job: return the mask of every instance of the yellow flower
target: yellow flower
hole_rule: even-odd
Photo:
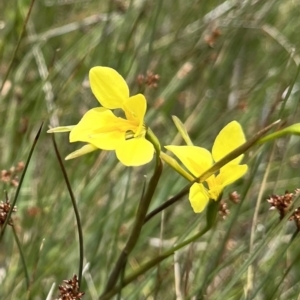
[[[117,158],[126,166],[139,166],[147,163],[152,160],[154,153],[154,147],[145,137],[147,128],[144,123],[144,118],[146,111],[147,105],[145,97],[141,94],[129,97],[129,89],[125,81],[119,73],[113,69],[106,67],[93,67],[89,73],[89,78],[92,92],[103,107],[93,108],[86,113],[77,125],[73,126],[59,127],[51,129],[47,132],[70,132],[69,138],[70,142],[86,142],[87,144],[78,150],[68,155],[65,159],[71,159],[80,156],[98,149],[109,150],[115,150]],[[111,110],[119,108],[123,110],[126,118],[116,117]]]
[[[218,162],[224,157],[245,142],[245,137],[242,129],[239,123],[233,120],[222,129],[216,138],[211,153],[207,149],[194,146],[165,146],[165,148],[172,152],[179,159],[192,175],[196,178],[200,176],[212,166],[214,162]],[[247,165],[240,165],[243,155],[239,156],[222,167],[217,175],[210,176],[206,181],[208,188],[207,188],[201,183],[195,183],[191,186],[189,194],[189,199],[192,207],[195,213],[199,213],[203,211],[210,199],[217,200],[224,188],[239,179],[246,173],[248,168]]]

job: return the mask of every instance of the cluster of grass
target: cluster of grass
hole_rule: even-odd
[[[267,125],[279,119],[289,125],[300,121],[298,67],[300,63],[299,49],[300,9],[296,1],[282,0],[247,1],[121,0],[108,1],[76,0],[53,0],[31,1],[0,1],[0,154],[0,169],[7,170],[19,162],[27,160],[31,146],[42,122],[44,126],[34,150],[17,200],[17,212],[13,214],[13,229],[8,225],[0,244],[0,299],[54,299],[59,293],[56,285],[78,273],[79,255],[78,232],[71,200],[47,127],[76,124],[87,110],[98,105],[89,87],[87,75],[91,67],[99,65],[112,67],[126,78],[132,93],[143,92],[148,102],[146,121],[163,145],[183,144],[170,116],[175,115],[183,121],[194,143],[210,150],[215,137],[222,127],[234,119],[240,122],[248,138]],[[247,151],[244,160],[250,169],[244,178],[225,190],[222,198],[227,199],[229,192],[237,191],[241,195],[239,204],[228,203],[230,214],[223,221],[221,216],[215,226],[198,240],[177,251],[154,267],[137,276],[121,290],[123,299],[297,299],[299,293],[300,259],[295,224],[288,221],[288,216],[280,222],[278,213],[269,210],[270,206],[266,200],[270,194],[279,194],[299,188],[300,138],[294,135]],[[84,243],[84,269],[81,290],[85,292],[83,299],[98,299],[104,287],[131,230],[140,198],[153,173],[155,162],[136,168],[126,168],[118,162],[113,152],[98,151],[64,163],[81,218]],[[196,233],[205,226],[206,213],[194,214],[186,196],[151,219],[143,228],[137,244],[128,259],[123,276],[125,280],[150,260]],[[166,164],[150,206],[152,210],[180,191],[188,183]],[[69,144],[67,133],[55,136],[62,157],[79,148],[78,144]],[[148,86],[138,81],[139,75],[147,76],[147,71],[160,76],[157,86]],[[17,188],[3,181],[1,191],[4,199],[6,190],[10,199],[14,197]]]

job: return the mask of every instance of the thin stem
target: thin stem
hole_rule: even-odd
[[[5,231],[5,229],[11,217],[11,215],[16,204],[20,191],[26,172],[30,161],[34,150],[38,140],[40,136],[41,131],[43,126],[43,123],[42,123],[36,135],[33,143],[30,150],[26,163],[19,182],[14,198],[11,204],[11,208],[7,215],[6,219],[1,229],[0,236],[0,243],[1,241]]]
[[[26,263],[24,254],[22,248],[22,246],[16,232],[14,225],[12,225],[13,232],[16,243],[18,248],[22,263],[25,275],[25,276],[27,291],[29,291],[30,285],[30,279],[27,266]]]
[[[259,213],[260,207],[261,209],[261,204],[266,187],[267,180],[270,173],[271,165],[272,167],[272,162],[274,159],[275,147],[273,146],[264,175],[262,180],[258,194],[253,217],[252,222],[250,233],[249,250],[249,256],[251,255],[254,250],[254,244]],[[254,265],[250,264],[248,268],[247,275],[247,283],[245,289],[245,293],[246,297],[251,294],[254,286]]]
[[[72,203],[75,215],[77,225],[79,244],[79,263],[78,278],[78,282],[79,288],[81,285],[82,278],[83,262],[84,255],[83,238],[82,226],[81,223],[80,216],[76,201],[67,173],[63,164],[63,162],[58,150],[57,145],[55,141],[54,135],[52,135],[52,138],[53,144],[58,161],[66,184]]]
[[[176,195],[172,197],[161,205],[146,215],[144,222],[144,224],[146,223],[153,217],[165,209],[178,201],[184,197],[188,193],[191,186],[194,182],[192,182],[186,186]]]
[[[156,257],[143,265],[135,272],[131,275],[124,279],[122,283],[117,287],[112,288],[111,290],[101,296],[98,300],[108,300],[117,293],[124,287],[153,267],[158,264],[165,259],[172,255],[177,251],[189,244],[197,240],[213,227],[215,223],[218,210],[219,203],[214,201],[213,201],[208,204],[206,219],[206,226],[198,233],[179,244],[173,247],[162,254]]]
[[[158,155],[157,155],[155,171],[150,180],[147,190],[145,194],[141,199],[133,226],[129,237],[127,242],[120,255],[110,275],[105,288],[104,293],[105,294],[115,287],[120,274],[122,271],[126,263],[128,255],[132,252],[139,238],[145,218],[149,206],[157,185],[162,172],[162,163]]]
[[[25,33],[27,24],[32,11],[32,10],[35,0],[31,0],[31,2],[25,20],[23,24],[21,33],[19,37],[18,41],[13,53],[12,58],[10,62],[6,73],[3,79],[0,89],[0,95],[2,91],[5,83],[11,71],[16,55],[17,52],[20,46],[20,45]]]
[[[210,228],[211,227],[206,226],[203,230],[193,236],[185,241],[173,247],[162,254],[158,256],[141,266],[137,271],[125,278],[122,284],[117,287],[115,287],[98,299],[101,300],[107,300],[109,299],[116,294],[124,287],[129,284],[141,275],[143,274],[162,261],[167,258],[174,254],[174,252],[175,252],[189,244],[195,241],[207,232]]]

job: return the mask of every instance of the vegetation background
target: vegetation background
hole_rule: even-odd
[[[85,0],[14,0],[0,2],[0,85],[3,85],[0,96],[0,169],[7,170],[26,160],[35,136],[42,122],[44,126],[26,173],[13,218],[15,232],[8,226],[0,245],[0,299],[53,299],[59,295],[57,287],[78,272],[78,233],[69,194],[47,128],[51,126],[76,124],[87,110],[99,105],[89,88],[88,73],[91,67],[99,65],[112,67],[125,77],[133,94],[140,92],[145,93],[148,103],[146,122],[158,137],[162,145],[183,144],[170,116],[175,115],[184,122],[194,144],[211,149],[215,137],[222,127],[232,120],[240,121],[248,139],[265,126],[280,118],[288,125],[300,122],[298,68],[300,61],[299,51],[300,7],[297,1],[289,0],[202,1],[164,0],[121,0],[107,1]],[[183,248],[124,287],[120,299],[254,299],[299,299],[300,287],[300,260],[298,238],[291,238],[298,228],[286,219],[279,223],[279,213],[269,210],[270,206],[266,199],[272,194],[280,194],[300,188],[300,137],[284,138],[249,151],[244,160],[249,166],[248,175],[224,191],[225,201],[229,192],[237,191],[241,195],[239,204],[227,202],[230,213],[223,221],[221,215],[216,226],[197,241]],[[138,168],[126,168],[118,162],[113,152],[98,151],[64,163],[81,215],[84,240],[84,272],[81,290],[85,292],[83,299],[98,299],[130,231],[144,184],[153,172],[154,162]],[[148,222],[144,227],[138,243],[128,260],[125,276],[138,269],[141,265],[178,242],[184,240],[205,224],[205,213],[194,214],[186,197]],[[181,190],[188,183],[166,165],[151,205],[151,210]],[[55,135],[62,157],[81,147],[77,144],[69,144],[67,134]],[[16,190],[8,181],[0,184],[4,201],[6,189],[11,200]],[[24,256],[30,283],[29,293],[26,284],[26,274],[16,242],[18,236]],[[160,75],[156,85],[144,81],[153,74]],[[22,33],[29,7],[34,4],[23,35]]]

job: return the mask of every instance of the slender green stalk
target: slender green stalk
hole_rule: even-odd
[[[189,190],[191,186],[195,181],[193,181],[193,182],[184,187],[178,194],[172,197],[161,205],[146,215],[144,222],[144,224],[146,223],[153,217],[162,211],[178,201],[188,194]]]
[[[183,242],[173,247],[167,251],[148,262],[142,265],[137,271],[125,278],[121,286],[115,287],[108,292],[102,295],[99,299],[100,300],[107,300],[109,299],[116,294],[123,288],[139,277],[139,276],[143,274],[167,258],[174,254],[174,252],[179,250],[189,244],[195,241],[207,232],[210,228],[206,227],[204,229],[190,238]]]
[[[41,252],[43,248],[45,239],[44,237],[43,239],[39,249],[38,256],[36,260],[35,265],[33,269],[30,282],[30,286],[27,292],[27,298],[25,299],[30,300],[31,298],[31,294],[30,296],[31,291],[31,287],[33,282],[34,282],[36,275],[36,273],[39,261],[40,261]]]
[[[52,135],[53,146],[54,146],[55,151],[61,170],[63,174],[64,179],[67,186],[72,203],[74,211],[77,224],[78,235],[79,243],[79,263],[78,278],[78,282],[79,288],[81,285],[82,278],[83,262],[84,257],[83,236],[82,227],[81,223],[80,216],[75,197],[66,171],[61,157],[58,150],[54,135]]]
[[[27,291],[29,291],[30,285],[30,279],[27,266],[26,263],[24,254],[22,248],[22,246],[16,232],[14,225],[12,225],[13,232],[16,243],[18,248],[22,263],[25,276]]]
[[[6,219],[1,229],[0,236],[0,243],[1,241],[5,231],[5,229],[11,217],[11,215],[16,204],[20,191],[21,187],[23,183],[26,172],[34,150],[38,140],[40,136],[41,131],[43,126],[43,123],[42,123],[36,135],[33,143],[30,150],[26,163],[19,182],[14,198],[11,204],[11,208],[7,215]]]
[[[218,203],[214,201],[209,204],[207,216],[207,225],[202,230],[186,240],[179,244],[171,248],[143,265],[135,272],[123,280],[122,284],[117,287],[115,287],[108,292],[102,295],[98,300],[107,300],[116,294],[124,287],[136,279],[141,275],[167,258],[171,256],[177,251],[195,241],[205,234],[206,232],[210,230],[215,223],[217,212]]]
[[[35,0],[31,0],[31,2],[25,20],[23,24],[21,33],[19,37],[18,41],[13,53],[12,58],[9,64],[8,68],[1,84],[0,91],[0,95],[2,91],[5,83],[11,71],[14,61],[16,57],[16,54],[20,46],[20,45],[25,33],[27,24],[32,11],[32,10]]]
[[[153,144],[156,154],[156,161],[155,170],[150,180],[146,193],[142,195],[137,212],[133,227],[127,242],[120,255],[110,275],[105,288],[104,294],[111,290],[116,284],[120,275],[124,268],[127,261],[128,256],[134,248],[139,238],[149,206],[151,201],[160,177],[162,172],[162,163],[160,157],[160,144],[157,138],[149,127],[147,130],[146,138]]]
[[[141,199],[133,226],[129,237],[127,242],[120,255],[115,265],[115,266],[110,275],[105,288],[104,293],[105,294],[114,288],[123,269],[126,263],[128,256],[134,248],[139,238],[145,218],[149,206],[157,185],[162,172],[162,163],[158,154],[156,160],[156,165],[154,173],[150,180],[147,190],[145,194]]]
[[[295,267],[296,263],[298,263],[298,262],[300,258],[300,252],[298,252],[296,256],[281,276],[281,277],[277,285],[273,291],[273,294],[269,296],[271,300],[272,299],[275,299],[275,295],[281,285],[285,280],[290,271],[291,271],[292,267]],[[287,248],[287,249],[283,249],[286,251],[297,235],[299,233],[298,231],[294,233]],[[264,284],[267,284],[267,281],[264,280],[260,285],[259,288],[263,288]],[[270,268],[270,272],[271,272],[277,267],[275,263],[273,266],[273,268]],[[253,297],[252,297],[253,300],[255,298]],[[283,254],[284,256],[284,251]],[[277,261],[276,263],[278,263]]]
[[[287,101],[289,98],[291,94],[295,84],[299,75],[300,67],[300,63],[297,67],[297,70],[292,82],[289,87],[285,96],[282,102],[282,103],[279,113],[279,117],[281,118],[285,108]]]
[[[266,275],[263,279],[261,278],[260,278],[258,287],[257,287],[255,292],[246,299],[256,299],[258,292],[262,289],[268,284],[269,277],[267,276]],[[290,240],[281,250],[280,248],[280,254],[279,252],[278,257],[282,258],[285,254],[289,248],[295,240],[295,238],[298,236],[299,230],[295,231]],[[274,296],[276,292],[290,270],[292,263],[283,274],[273,293]],[[275,260],[271,266],[270,266],[268,274],[274,271],[278,265],[278,260]],[[299,255],[297,255],[295,261],[300,257]],[[272,299],[274,298],[269,298]]]

